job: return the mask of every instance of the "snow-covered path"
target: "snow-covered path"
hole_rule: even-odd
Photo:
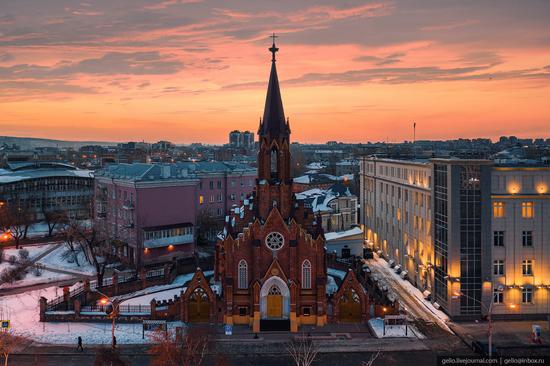
[[[402,306],[406,308],[407,312],[417,319],[421,319],[429,323],[436,323],[443,329],[451,333],[453,333],[446,323],[450,320],[447,315],[441,311],[435,308],[431,302],[425,300],[420,290],[406,280],[401,279],[399,275],[395,273],[385,260],[374,254],[374,259],[368,260],[367,263],[372,272],[383,278],[393,290],[393,291],[398,298]]]

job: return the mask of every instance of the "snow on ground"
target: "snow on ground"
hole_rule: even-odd
[[[11,321],[11,326],[16,333],[38,342],[60,344],[72,344],[76,345],[77,337],[81,335],[85,347],[88,344],[111,344],[111,323],[57,323],[49,322],[43,323],[39,322],[39,300],[41,296],[51,299],[62,294],[62,289],[55,287],[49,287],[41,290],[30,291],[20,294],[0,297],[0,313]],[[142,339],[142,324],[117,324],[116,330],[117,344],[132,344],[147,343],[149,338]]]
[[[153,286],[134,292],[114,297],[113,299],[123,300],[125,304],[149,305],[151,299],[155,298],[158,300],[173,298],[174,290],[179,295],[183,286],[191,280],[195,273],[190,273],[177,276],[171,284]],[[144,298],[141,300],[150,299],[145,302],[134,303],[136,302],[128,302],[129,299],[139,298],[138,297]],[[167,297],[157,298],[156,296],[165,296],[160,294],[155,296],[154,294],[164,292],[168,292],[173,295]],[[213,271],[204,271],[205,278],[206,277],[213,275]],[[153,294],[151,298],[144,296],[146,295],[150,295]]]
[[[94,266],[87,261],[83,252],[82,251],[78,252],[78,261],[80,265],[79,267],[74,260],[71,255],[66,255],[68,254],[68,250],[64,244],[58,248],[54,250],[50,253],[40,260],[38,262],[46,267],[72,272],[79,274],[90,275],[95,275],[95,270]]]
[[[151,300],[155,299],[156,301],[169,300],[173,300],[175,296],[180,296],[183,291],[184,293],[187,287],[179,287],[159,292],[152,293],[128,299],[121,304],[128,305],[150,305]]]
[[[338,290],[338,286],[332,276],[328,275],[327,277],[326,294],[329,295],[336,293]]]
[[[24,245],[19,248],[22,249],[26,249],[29,253],[29,259],[33,260],[48,250],[59,244],[59,242],[51,242],[43,244],[35,245]],[[15,247],[10,248],[3,250],[5,260],[8,260],[9,257],[13,255],[19,258],[19,249],[15,249]]]
[[[341,280],[343,280],[345,278],[346,274],[346,272],[344,271],[331,268],[327,268],[327,271],[328,275],[335,277],[337,277]]]
[[[423,339],[426,337],[421,333],[415,327],[410,325],[386,325],[384,333],[384,320],[381,318],[371,318],[368,322],[369,327],[373,332],[377,338],[392,338],[396,337],[403,338],[414,338]]]
[[[33,270],[29,268],[29,273],[22,280],[11,283],[4,283],[0,285],[0,289],[16,288],[21,287],[34,285],[43,284],[67,280],[74,278],[72,275],[53,272],[46,270],[42,270],[41,276],[36,276]]]
[[[435,308],[431,302],[425,299],[420,289],[416,288],[412,283],[407,280],[402,279],[389,265],[386,261],[375,254],[373,259],[368,261],[369,267],[378,269],[379,273],[385,276],[390,276],[400,284],[402,289],[415,298],[419,304],[424,306],[429,313],[431,313],[432,317],[436,319],[438,324],[446,330],[450,331],[446,323],[449,321],[449,317],[442,311]],[[398,288],[393,290],[399,292]]]

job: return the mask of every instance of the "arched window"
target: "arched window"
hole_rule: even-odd
[[[311,287],[311,264],[309,260],[304,260],[303,264],[302,265],[302,288],[306,289],[310,289]]]
[[[238,267],[238,288],[241,289],[247,289],[248,287],[248,268],[247,263],[244,259],[239,262]]]
[[[273,178],[277,176],[278,168],[278,156],[277,151],[274,147],[271,151],[270,160],[270,169],[271,175]]]

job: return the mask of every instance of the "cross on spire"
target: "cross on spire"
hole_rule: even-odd
[[[272,47],[268,49],[272,54],[272,62],[274,62],[276,61],[275,57],[275,53],[280,49],[276,47],[275,43],[275,39],[279,37],[274,34],[276,33],[274,33],[269,37],[272,38]]]

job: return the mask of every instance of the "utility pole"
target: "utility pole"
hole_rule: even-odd
[[[413,122],[413,159],[416,160],[416,122]]]

